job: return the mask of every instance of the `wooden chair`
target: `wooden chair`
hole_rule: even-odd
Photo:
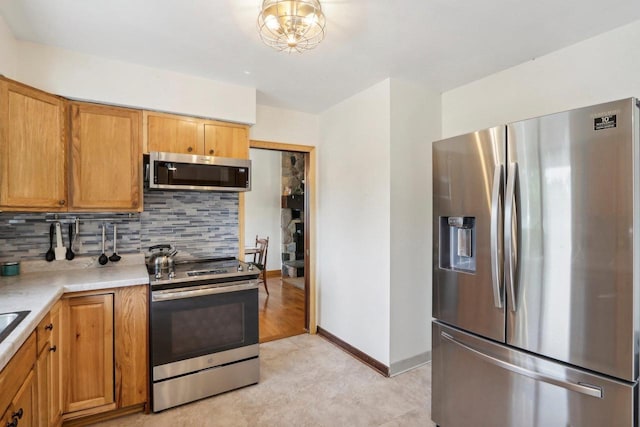
[[[267,269],[266,265],[268,252],[269,237],[262,239],[256,235],[255,246],[255,250],[252,264],[261,269],[261,281],[263,282],[267,296],[269,293],[267,283]]]

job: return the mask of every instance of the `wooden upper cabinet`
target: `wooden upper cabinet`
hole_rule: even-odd
[[[61,98],[6,79],[0,79],[0,209],[7,210],[55,211],[67,210],[66,155],[66,144],[64,120],[65,114],[65,103]]]
[[[203,143],[200,129],[201,125],[199,120],[194,118],[169,115],[165,115],[160,113],[154,113],[145,111],[147,142],[147,152],[153,151],[166,152],[189,154],[202,154],[203,148]]]
[[[192,117],[146,111],[144,115],[145,128],[144,145],[144,153],[155,151],[188,154],[241,158],[248,159],[249,147],[247,126]]]
[[[249,149],[249,142],[246,127],[208,124],[204,124],[204,141],[205,149],[204,154],[207,155],[248,159]]]
[[[142,161],[141,152],[141,112],[137,110],[84,103],[71,103],[71,171],[70,210],[89,211],[142,211],[141,175],[140,170]]]

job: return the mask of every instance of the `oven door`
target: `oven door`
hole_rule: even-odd
[[[191,361],[202,360],[206,365],[230,363],[230,357],[237,360],[257,356],[258,340],[258,289],[255,281],[219,286],[213,285],[157,291],[152,291],[151,314],[151,358],[154,381],[190,370]],[[248,349],[256,349],[247,354]],[[194,370],[203,367],[193,367]],[[216,354],[223,355],[216,358]]]

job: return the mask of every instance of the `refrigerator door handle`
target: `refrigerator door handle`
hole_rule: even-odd
[[[516,300],[516,275],[517,269],[518,223],[515,197],[516,183],[518,168],[518,164],[512,161],[509,166],[507,177],[505,212],[505,275],[509,285],[510,305],[513,312],[517,311]]]
[[[441,336],[445,339],[470,352],[486,362],[515,373],[521,375],[531,378],[535,380],[547,383],[561,387],[571,391],[598,398],[603,398],[603,390],[599,387],[582,383],[575,383],[538,372],[533,371],[502,360],[484,353],[460,341],[449,334],[442,331]]]
[[[491,243],[491,266],[494,306],[500,309],[503,307],[502,294],[502,284],[503,276],[501,267],[502,263],[502,204],[503,182],[503,165],[497,164],[494,171],[491,205],[491,227],[490,231]]]

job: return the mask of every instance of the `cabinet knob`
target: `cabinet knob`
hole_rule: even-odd
[[[7,422],[6,425],[6,427],[17,427],[18,425],[18,420],[17,418],[13,418],[11,422]]]
[[[49,351],[52,352],[56,352],[57,350],[57,346],[55,345],[51,347],[50,347]]]
[[[20,408],[18,411],[13,413],[12,418],[22,419],[24,413],[23,408]]]
[[[214,149],[210,149],[212,150],[209,150],[209,154],[212,155],[214,154]]]
[[[51,323],[47,325],[43,328],[46,330],[50,330],[49,331],[53,330],[53,324]]]
[[[66,201],[64,200],[59,200],[59,205],[63,206],[64,204],[65,206]]]
[[[187,151],[190,152],[194,151],[193,150],[193,148],[192,147],[188,147]]]

